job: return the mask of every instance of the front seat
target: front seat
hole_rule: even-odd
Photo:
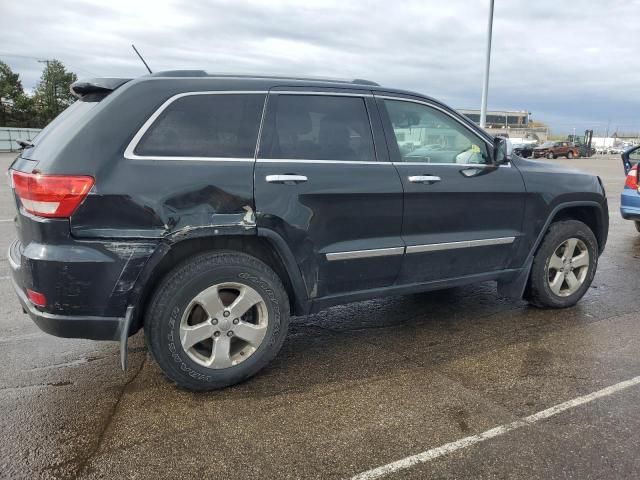
[[[350,134],[349,129],[344,121],[338,115],[328,115],[320,121],[318,139],[322,150],[323,158],[328,159],[351,160],[358,160],[358,156],[354,149],[350,147]]]

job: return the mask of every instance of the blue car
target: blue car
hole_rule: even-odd
[[[622,155],[624,169],[627,176],[626,179],[624,189],[621,195],[621,205],[620,209],[623,219],[631,220],[635,222],[636,229],[640,232],[640,197],[638,173],[638,165],[640,162],[640,144],[626,150]]]

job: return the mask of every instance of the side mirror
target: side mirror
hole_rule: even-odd
[[[513,151],[513,147],[510,140],[507,138],[496,136],[494,139],[494,147],[493,160],[496,165],[506,164],[510,161]]]
[[[622,153],[622,158],[625,175],[627,175],[635,163],[640,162],[640,145],[629,148]]]

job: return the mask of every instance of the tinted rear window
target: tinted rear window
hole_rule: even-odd
[[[294,95],[274,95],[273,103],[270,99],[269,114],[265,124],[265,135],[260,154],[264,158],[357,161],[375,161],[372,133],[365,103],[363,97],[336,96]]]
[[[213,94],[209,95],[191,95],[179,98],[170,104],[160,115],[143,136],[133,152],[141,156],[249,158],[254,156],[261,116],[265,98],[264,94]]]
[[[59,115],[40,132],[33,140],[35,147],[23,150],[22,157],[27,159],[32,158],[40,160],[52,159],[58,151],[64,147],[78,130],[89,121],[92,115],[92,110],[98,105],[98,101],[91,101],[77,100]]]

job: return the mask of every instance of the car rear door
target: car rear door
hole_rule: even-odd
[[[397,283],[404,284],[436,281],[492,272],[507,269],[521,235],[525,200],[525,186],[519,170],[511,165],[497,166],[491,162],[492,145],[489,137],[472,127],[469,122],[454,112],[439,104],[407,97],[380,95],[377,99],[389,145],[390,154],[403,182],[405,194],[402,236],[407,246],[406,253]]]
[[[401,265],[404,247],[401,235],[403,190],[397,171],[389,161],[382,128],[372,94],[368,91],[324,89],[313,91],[288,88],[270,90],[255,169],[255,198],[258,229],[270,229],[285,241],[299,265],[310,299],[387,286],[395,281]]]

